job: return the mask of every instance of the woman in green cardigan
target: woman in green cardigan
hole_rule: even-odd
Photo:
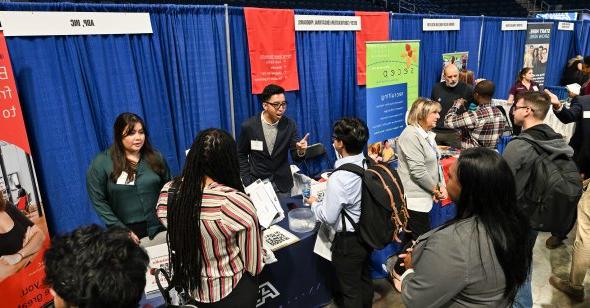
[[[128,227],[131,237],[139,243],[141,238],[142,247],[165,242],[165,228],[158,220],[155,213],[155,209],[159,193],[164,184],[170,180],[170,171],[161,154],[154,150],[148,140],[144,122],[138,115],[131,113],[122,113],[117,118],[114,125],[114,142],[111,147],[97,155],[92,162],[87,172],[87,189],[94,208],[99,216],[107,226],[118,225]]]

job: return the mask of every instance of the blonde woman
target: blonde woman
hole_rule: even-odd
[[[441,106],[438,102],[423,98],[418,98],[413,104],[409,112],[407,121],[408,125],[400,135],[396,152],[399,162],[398,171],[403,184],[407,200],[407,205],[410,216],[407,227],[412,231],[411,238],[415,239],[420,235],[430,230],[430,220],[429,213],[433,205],[433,201],[443,200],[447,197],[447,193],[440,163],[440,157],[435,140],[435,135],[432,131],[440,117]]]

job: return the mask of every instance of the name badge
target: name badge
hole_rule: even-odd
[[[584,111],[583,114],[583,118],[586,119],[590,118],[590,111]]]
[[[251,150],[256,151],[263,151],[263,145],[262,141],[258,140],[251,140]]]
[[[120,176],[118,178],[116,182],[116,184],[123,185],[134,185],[134,178],[132,181],[128,182],[127,181],[128,173],[124,171],[122,171]]]
[[[539,91],[539,88],[537,86],[533,86],[533,90],[535,91]]]

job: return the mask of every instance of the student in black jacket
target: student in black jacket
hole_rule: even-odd
[[[297,127],[294,121],[284,115],[287,105],[283,88],[277,85],[271,84],[264,88],[263,92],[258,95],[263,108],[262,113],[249,118],[241,124],[241,130],[238,140],[238,152],[242,182],[246,187],[258,179],[270,179],[277,193],[290,196],[290,191],[293,186],[293,182],[288,159],[288,152],[291,152],[292,160],[300,160],[305,156],[308,134],[302,139],[298,141]]]
[[[557,96],[547,90],[544,91],[550,95],[554,113],[559,120],[564,124],[576,122],[574,133],[570,140],[569,145],[573,148],[574,152],[573,158],[583,179],[590,177],[590,95],[579,96],[575,96],[571,93],[568,95],[574,96],[572,100],[569,108],[564,107],[557,97]],[[547,239],[546,244],[547,248],[552,249],[560,246],[562,242],[567,236],[567,234],[555,234],[553,232],[551,237]]]

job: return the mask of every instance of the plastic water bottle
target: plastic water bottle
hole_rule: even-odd
[[[302,194],[304,203],[311,195],[311,183],[309,180],[305,180],[303,184]]]

